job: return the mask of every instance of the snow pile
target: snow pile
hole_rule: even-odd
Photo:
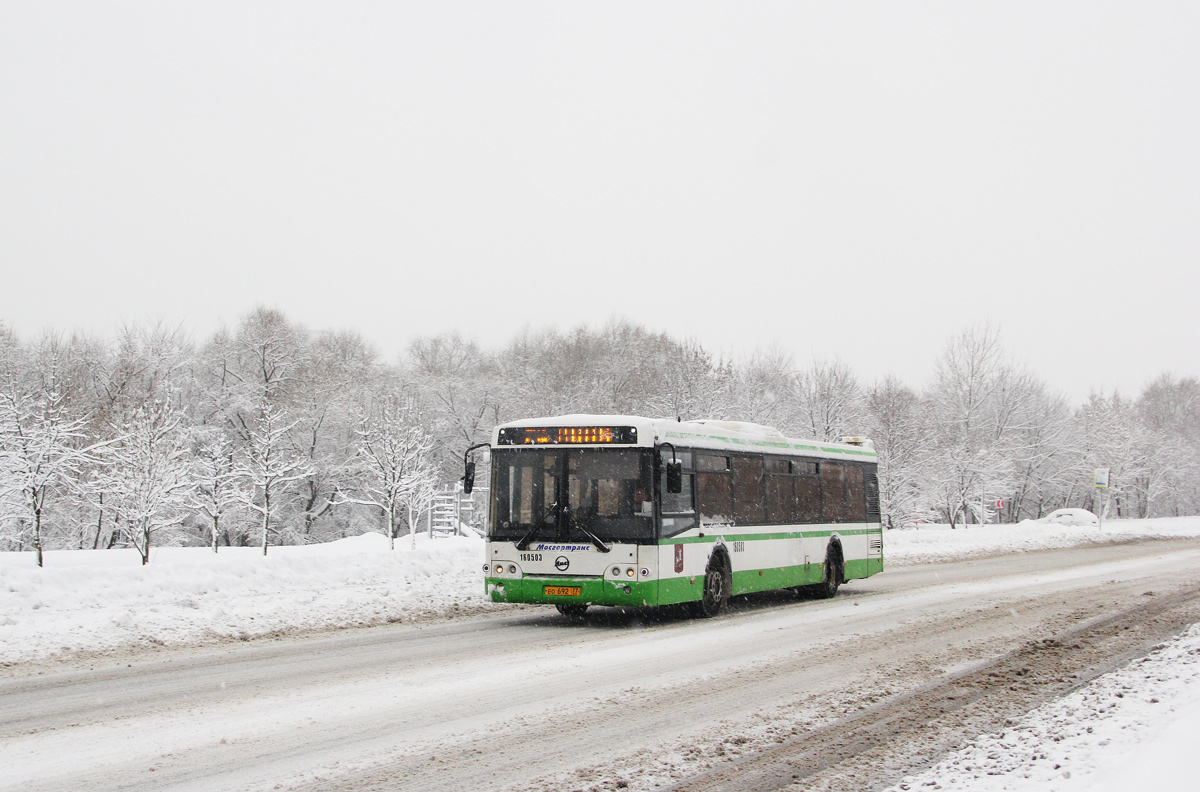
[[[885,570],[888,563],[903,565],[935,562],[1049,549],[1058,549],[1093,544],[1103,544],[1153,539],[1190,538],[1200,537],[1200,516],[1135,520],[1105,521],[1103,528],[1054,525],[1028,520],[1015,524],[972,525],[951,529],[949,525],[935,524],[924,525],[917,529],[887,531],[884,537]]]
[[[152,550],[151,562],[143,567],[136,550],[56,551],[46,553],[45,568],[36,568],[33,553],[0,553],[0,664],[138,646],[195,644],[231,639],[247,639],[288,632],[439,618],[494,607],[484,601],[481,571],[483,540],[459,537],[433,540],[420,537],[415,551],[405,537],[393,552],[386,537],[371,533],[322,545],[272,547],[265,558],[259,548],[223,548],[215,555],[209,548],[161,548]]]
[[[136,550],[48,551],[44,569],[37,569],[33,553],[0,553],[0,664],[148,646],[177,646],[312,630],[451,618],[516,607],[486,601],[482,584],[483,540],[472,536],[431,540],[419,535],[416,549],[403,537],[393,552],[384,536],[372,533],[322,545],[272,547],[265,558],[259,548],[222,548],[216,555],[206,548],[153,548],[149,565],[142,566]],[[885,533],[885,566],[942,561],[1085,544],[1152,538],[1200,537],[1200,517],[1106,523],[1103,530],[1026,523],[949,529],[948,525]]]
[[[980,737],[926,771],[906,778],[887,792],[928,789],[1027,792],[1104,792],[1140,788],[1176,790],[1195,788],[1190,754],[1200,730],[1200,625],[1195,625],[1183,636],[1115,672],[1102,676],[1070,695],[1036,709],[1005,732]]]

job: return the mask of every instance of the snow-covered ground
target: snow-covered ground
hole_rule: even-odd
[[[41,570],[30,553],[0,553],[0,664],[9,666],[159,646],[181,646],[382,623],[438,620],[514,609],[484,601],[481,570],[483,541],[473,538],[399,540],[394,551],[384,536],[369,534],[324,545],[272,548],[266,557],[256,548],[161,548],[152,552],[151,564],[143,566],[134,550],[48,552]],[[1185,742],[1200,731],[1200,631],[1199,627],[1142,659],[1032,713],[1004,733],[983,737],[931,769],[907,779],[896,789],[1047,790],[1115,789],[1135,779],[1162,789],[1184,789]],[[887,563],[897,566],[1104,542],[1200,536],[1200,517],[1107,522],[1102,530],[1026,523],[950,529],[945,525],[890,532],[885,537]]]
[[[33,553],[0,553],[0,665],[142,647],[194,645],[307,631],[448,618],[504,607],[484,601],[481,575],[483,540],[459,537],[431,540],[419,535],[414,550],[408,537],[397,540],[394,552],[385,536],[373,533],[321,545],[271,547],[265,558],[260,548],[178,548],[152,548],[150,564],[142,565],[136,550],[54,551],[46,553],[43,569],[36,568]]]
[[[1039,707],[1003,733],[984,735],[927,770],[908,777],[886,792],[934,789],[979,792],[1047,792],[1116,792],[1133,788],[1164,790],[1194,790],[1197,784],[1189,753],[1200,733],[1200,625],[1195,625],[1184,635],[1119,670],[1103,676],[1062,699]]]

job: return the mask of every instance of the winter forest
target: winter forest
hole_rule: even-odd
[[[109,339],[54,334],[24,340],[0,323],[0,550],[36,551],[45,549],[133,547],[148,562],[151,548],[160,545],[263,546],[320,542],[375,530],[396,537],[420,528],[435,491],[456,487],[466,447],[487,440],[495,423],[531,416],[588,413],[739,420],[774,426],[789,436],[836,441],[849,434],[870,437],[878,451],[884,527],[901,529],[927,522],[958,524],[1033,519],[1062,506],[1081,506],[1114,518],[1200,514],[1200,382],[1165,373],[1135,397],[1095,392],[1075,409],[1048,384],[1008,360],[997,328],[970,327],[937,351],[935,374],[928,383],[906,382],[900,375],[864,383],[846,361],[828,360],[798,367],[788,354],[768,350],[736,363],[716,359],[699,344],[617,320],[600,329],[526,331],[493,352],[455,334],[415,339],[400,362],[384,362],[368,342],[353,332],[310,332],[273,310],[260,308],[199,344],[163,325],[127,326]],[[1112,469],[1111,487],[1102,503],[1090,476],[1098,466]]]

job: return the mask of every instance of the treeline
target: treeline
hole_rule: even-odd
[[[378,529],[396,538],[418,526],[435,490],[455,485],[467,446],[487,440],[495,423],[524,417],[580,412],[745,420],[773,426],[789,435],[830,441],[853,435],[872,437],[880,457],[882,506],[888,528],[930,521],[955,523],[1033,518],[1065,505],[1104,509],[1091,478],[1093,468],[1110,467],[1109,516],[1138,517],[1200,513],[1200,382],[1163,375],[1134,399],[1096,392],[1078,409],[1007,359],[993,327],[974,328],[951,340],[941,353],[933,380],[920,389],[895,377],[864,384],[845,363],[824,361],[798,368],[784,353],[764,352],[738,364],[716,359],[700,345],[619,321],[597,330],[526,331],[495,352],[452,334],[416,339],[400,362],[386,363],[366,341],[352,332],[309,332],[276,311],[259,309],[198,345],[164,326],[126,326],[111,340],[52,334],[26,341],[0,327],[0,550],[81,548],[136,547],[146,560],[153,544],[247,545],[318,542]]]

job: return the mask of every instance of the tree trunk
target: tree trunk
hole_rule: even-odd
[[[93,550],[98,549],[103,527],[103,518],[104,514],[103,501],[103,493],[101,492],[98,497],[98,510],[97,527],[93,544]]]
[[[264,487],[263,533],[262,546],[263,555],[266,556],[267,554],[269,531],[269,520],[270,508],[269,491]]]
[[[35,532],[34,541],[38,568],[43,567],[43,552],[41,536],[41,509],[35,507]]]

